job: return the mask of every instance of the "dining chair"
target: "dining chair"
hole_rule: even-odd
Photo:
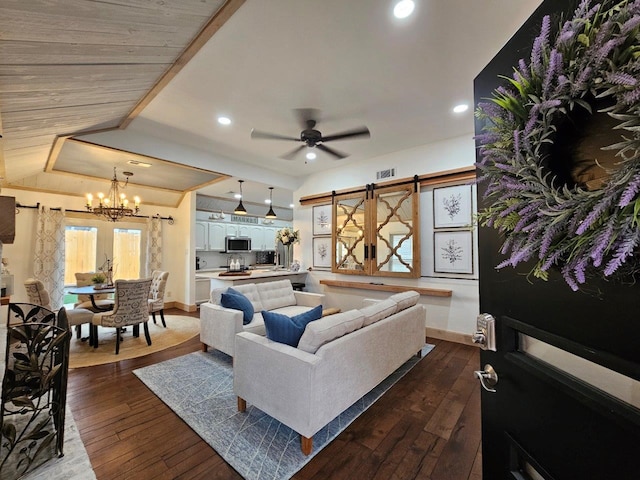
[[[99,343],[98,334],[98,326],[107,327],[112,327],[116,329],[116,348],[115,353],[119,355],[121,328],[125,326],[143,324],[147,346],[152,344],[148,328],[149,311],[148,310],[148,299],[152,281],[152,278],[132,280],[115,280],[115,302],[114,309],[110,311],[98,312],[93,314],[90,343],[96,349]]]
[[[115,303],[113,299],[108,298],[108,294],[99,294],[94,296],[94,301],[98,308],[93,307],[90,296],[86,295],[78,295],[78,302],[74,304],[74,308],[84,308],[95,312],[110,309],[112,309]],[[76,284],[78,287],[83,286],[88,286],[93,285],[92,278],[97,274],[93,272],[75,272]]]
[[[29,300],[33,304],[38,305],[52,311],[51,305],[50,295],[41,281],[33,278],[29,278],[24,283]],[[86,323],[91,324],[94,312],[84,308],[75,308],[66,310],[66,316],[69,327],[76,326],[76,337],[81,339],[81,326]]]
[[[159,312],[163,327],[167,328],[164,316],[164,298],[167,280],[170,272],[155,270],[152,273],[152,282],[148,300],[148,309],[152,316],[154,324],[156,323],[156,312]]]

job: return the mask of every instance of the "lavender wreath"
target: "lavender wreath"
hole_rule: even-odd
[[[559,268],[566,283],[575,291],[592,275],[610,276],[635,255],[640,238],[640,0],[606,1],[596,4],[590,0],[583,0],[568,20],[560,20],[553,36],[550,16],[543,19],[540,34],[534,40],[529,61],[520,60],[512,77],[503,77],[507,81],[493,92],[492,98],[478,105],[475,115],[485,123],[479,137],[479,182],[487,182],[484,196],[489,206],[478,213],[479,223],[499,230],[505,239],[500,252],[508,257],[495,268],[501,268],[532,260],[536,262],[531,271],[535,277],[546,280],[550,268]],[[590,189],[578,182],[567,181],[557,172],[563,156],[551,152],[564,137],[562,125],[574,125],[576,116],[591,117],[602,115],[614,124],[609,128],[619,140],[598,150],[609,150],[615,161],[615,168],[606,168],[607,178],[598,188]]]

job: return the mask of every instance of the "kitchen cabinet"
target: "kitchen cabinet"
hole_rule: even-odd
[[[199,304],[208,301],[210,296],[210,285],[211,283],[209,278],[202,278],[196,277],[195,284],[195,300],[196,304]]]
[[[195,226],[195,247],[196,251],[200,250],[200,251],[208,249],[208,226],[209,222],[204,222],[196,221]]]
[[[208,228],[208,240],[209,250],[221,251],[225,251],[225,246],[226,226],[223,224],[210,222]]]
[[[250,231],[249,229],[253,226],[238,224],[226,224],[226,236],[239,237],[250,237]]]

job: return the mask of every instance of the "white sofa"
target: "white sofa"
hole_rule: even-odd
[[[212,289],[210,300],[200,305],[200,339],[205,352],[209,346],[234,357],[234,338],[237,333],[245,331],[260,335],[265,335],[265,327],[261,312],[267,310],[291,316],[305,312],[318,305],[322,305],[325,298],[324,294],[317,294],[306,292],[294,291],[289,279],[277,281],[253,284],[236,285],[231,288],[246,296],[252,303],[255,312],[251,323],[243,325],[243,311],[221,307],[220,303],[222,293],[226,292],[227,288]]]
[[[234,363],[234,391],[238,398],[238,409],[244,411],[247,402],[288,426],[301,435],[301,448],[306,456],[312,451],[312,437],[324,426],[381,382],[412,356],[418,354],[425,343],[425,307],[417,303],[419,293],[412,291],[394,295],[387,299],[362,308],[324,317],[308,324],[296,348],[247,331],[236,335]]]

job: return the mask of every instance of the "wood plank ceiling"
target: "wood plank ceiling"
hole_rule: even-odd
[[[0,153],[0,187],[30,176],[42,173],[56,138],[125,126],[161,89],[242,4],[244,0],[52,0],[1,0],[0,5],[0,131],[2,135]]]

